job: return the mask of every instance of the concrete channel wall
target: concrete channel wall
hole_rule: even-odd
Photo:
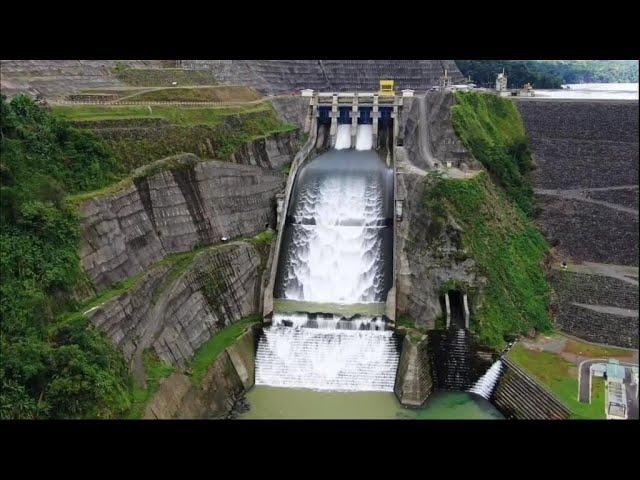
[[[316,145],[317,133],[317,121],[313,112],[309,111],[307,114],[312,116],[309,125],[309,130],[304,132],[309,134],[309,138],[303,147],[295,156],[292,162],[290,170],[285,187],[284,197],[282,201],[281,212],[277,220],[277,237],[272,256],[270,259],[270,271],[269,280],[265,291],[263,305],[263,317],[266,323],[270,322],[274,304],[273,295],[281,245],[286,218],[291,196],[298,172],[301,166],[314,157]]]

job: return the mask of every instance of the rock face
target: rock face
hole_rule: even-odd
[[[200,385],[195,385],[185,374],[175,373],[161,382],[157,392],[150,401],[145,411],[144,418],[158,419],[179,418],[185,419],[206,418],[224,418],[229,416],[234,404],[244,392],[254,384],[255,338],[255,333],[253,329],[249,329],[231,346],[221,353],[208,369]]]
[[[191,69],[211,70],[220,83],[247,85],[253,86],[266,93],[274,93],[291,92],[307,88],[325,91],[378,91],[380,79],[390,78],[394,79],[396,89],[410,88],[420,90],[425,90],[434,85],[438,84],[446,68],[449,76],[455,82],[464,80],[454,61],[448,60],[182,60],[182,66]]]
[[[499,380],[491,399],[494,404],[508,419],[537,420],[559,420],[568,419],[570,415],[569,409],[563,404],[550,392],[545,389],[509,360],[502,357],[503,373]]]
[[[296,131],[276,133],[264,138],[259,139],[248,142],[231,156],[231,162],[256,166],[269,169],[279,169],[283,166],[292,162],[298,147],[298,138],[299,134],[297,130]]]
[[[306,118],[308,113],[310,100],[306,97],[294,96],[288,97],[275,97],[270,101],[278,113],[279,117],[285,121],[285,122],[295,124],[302,129],[304,128]]]
[[[396,155],[397,180],[396,198],[404,198],[403,219],[397,226],[396,243],[397,266],[396,279],[398,312],[409,315],[420,326],[432,329],[436,327],[436,319],[445,315],[440,299],[442,285],[451,280],[455,280],[464,285],[482,288],[485,280],[477,274],[474,261],[461,250],[459,228],[449,220],[444,223],[430,217],[430,212],[422,205],[427,181],[423,175],[413,172],[401,155]],[[479,295],[469,296],[472,302],[476,301]]]
[[[434,387],[432,378],[431,367],[428,359],[427,350],[427,340],[423,339],[416,343],[412,342],[408,336],[405,336],[402,347],[402,351],[398,366],[394,391],[401,404],[408,406],[421,407],[432,392]]]
[[[464,147],[456,135],[454,131],[451,119],[451,107],[455,102],[455,97],[451,92],[442,91],[438,92],[428,92],[424,95],[405,98],[401,123],[399,125],[408,159],[412,164],[422,169],[433,169],[435,162],[445,166],[450,161],[452,166],[460,168],[480,168],[480,165]]]
[[[196,162],[193,166],[167,171],[136,180],[133,184],[117,192],[87,200],[80,206],[82,237],[80,254],[82,266],[97,287],[102,288],[144,270],[170,253],[191,251],[195,246],[217,243],[223,237],[231,238],[254,235],[275,224],[275,195],[284,187],[284,175],[280,172],[226,162]]]
[[[234,242],[198,252],[193,261],[182,272],[179,266],[171,268],[165,264],[156,265],[128,291],[85,313],[91,322],[106,333],[121,350],[127,360],[139,357],[146,348],[152,347],[161,359],[176,366],[184,367],[197,348],[214,334],[226,326],[257,311],[259,298],[261,274],[261,258],[256,248],[246,242]]]
[[[403,114],[399,126],[403,136],[403,146],[395,148],[396,180],[396,198],[403,200],[403,220],[398,224],[396,234],[396,280],[398,312],[407,314],[416,321],[417,325],[433,329],[437,318],[444,315],[440,297],[440,287],[450,279],[468,286],[482,286],[485,280],[477,276],[474,262],[460,248],[459,229],[450,219],[444,222],[430,217],[430,213],[422,204],[427,185],[426,174],[438,164],[443,165],[449,161],[458,169],[479,168],[479,164],[462,145],[455,134],[451,121],[450,107],[455,100],[451,92],[429,92],[425,95],[405,99]],[[477,301],[478,295],[469,299]]]

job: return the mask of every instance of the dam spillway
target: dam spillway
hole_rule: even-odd
[[[295,182],[284,228],[274,292],[276,299],[318,305],[321,312],[323,305],[338,305],[347,310],[350,305],[384,305],[392,280],[393,224],[393,172],[372,148],[372,133],[370,125],[359,125],[353,147],[349,125],[339,125],[335,148],[317,157],[301,168]],[[256,385],[265,385],[340,391],[392,391],[398,362],[398,350],[393,332],[386,329],[387,322],[380,316],[295,313],[276,312],[271,326],[266,328],[259,342],[256,363]]]

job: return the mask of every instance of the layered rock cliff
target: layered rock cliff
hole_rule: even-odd
[[[105,332],[122,351],[127,360],[134,360],[134,368],[141,357],[142,351],[149,347],[153,348],[161,359],[173,365],[184,367],[197,348],[218,331],[230,324],[257,311],[260,286],[262,261],[258,250],[248,242],[233,242],[198,251],[186,267],[180,264],[163,263],[152,268],[126,292],[111,299],[85,313],[92,323]]]
[[[87,200],[80,205],[82,236],[80,254],[82,266],[97,288],[102,288],[144,270],[170,253],[189,251],[199,245],[207,245],[219,242],[223,237],[230,238],[254,235],[270,226],[275,227],[275,195],[284,188],[284,175],[277,171],[219,161],[200,161],[192,154],[162,161],[165,165],[181,161],[181,168],[160,171],[153,175],[137,177],[132,183],[119,191]],[[149,168],[165,168],[161,162]]]

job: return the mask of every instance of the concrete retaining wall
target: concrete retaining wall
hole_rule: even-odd
[[[530,420],[557,420],[568,419],[571,413],[567,407],[562,403],[550,392],[543,387],[508,359],[503,357],[503,372],[494,391],[491,400],[498,409],[509,419]]]
[[[402,405],[414,407],[418,407],[422,406],[434,388],[431,369],[427,353],[427,337],[415,342],[410,339],[408,335],[405,335],[402,345],[402,351],[399,362],[394,389],[395,394]]]

